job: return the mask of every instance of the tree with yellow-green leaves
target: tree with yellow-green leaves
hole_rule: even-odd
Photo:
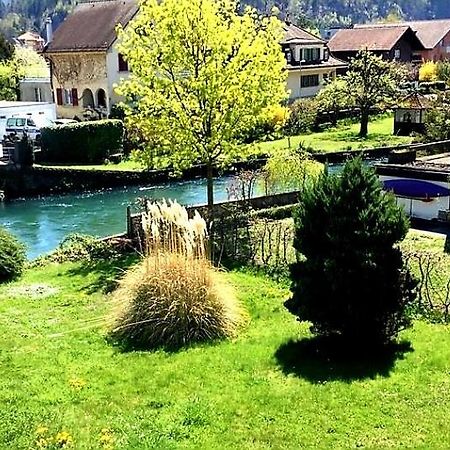
[[[117,87],[117,92],[127,98],[126,114],[128,126],[138,131],[146,142],[145,149],[139,153],[139,159],[160,165],[165,164],[181,170],[198,163],[206,164],[208,181],[207,195],[210,212],[214,203],[213,184],[214,169],[242,156],[243,148],[239,143],[241,135],[257,123],[261,113],[285,99],[285,60],[279,43],[283,34],[281,23],[276,17],[260,17],[255,10],[247,8],[242,15],[237,13],[237,4],[232,0],[143,0],[138,14],[126,29],[119,29],[119,51],[129,63],[131,76]]]
[[[423,62],[419,69],[419,80],[422,81],[429,82],[436,81],[438,78],[438,66],[436,62],[432,61],[426,61],[424,62]]]

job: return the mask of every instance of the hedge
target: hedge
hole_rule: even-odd
[[[58,125],[42,129],[42,144],[41,161],[46,162],[61,163],[94,164],[103,163],[109,156],[122,150],[124,130],[123,121],[106,119],[97,121],[84,122],[62,125]]]

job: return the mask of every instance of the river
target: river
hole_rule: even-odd
[[[206,203],[206,179],[199,179],[182,182],[173,182],[150,186],[137,186],[104,190],[99,192],[58,195],[0,203],[0,224],[10,231],[26,245],[28,257],[31,259],[51,251],[69,234],[74,233],[88,234],[100,237],[124,232],[126,228],[126,207],[135,203],[139,197],[146,197],[154,199],[176,199],[184,205],[198,205]],[[227,189],[232,181],[232,177],[223,177],[215,180],[215,201],[224,201],[228,199]]]

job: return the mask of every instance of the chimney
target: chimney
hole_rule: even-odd
[[[47,45],[52,41],[53,37],[53,29],[52,20],[50,16],[45,20],[46,32],[46,45]]]

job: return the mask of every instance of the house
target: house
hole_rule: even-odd
[[[44,57],[50,62],[52,86],[57,105],[57,112],[60,117],[70,118],[77,116],[81,117],[86,108],[96,111],[100,115],[107,115],[110,111],[111,106],[120,100],[114,91],[114,85],[121,79],[129,76],[128,66],[115,47],[117,37],[115,29],[117,24],[126,25],[138,11],[137,1],[133,0],[109,0],[107,1],[95,1],[79,4],[53,34],[49,23],[47,33],[49,42],[43,52]]]
[[[364,26],[345,29],[341,29],[333,35],[328,44],[330,50],[333,56],[347,61],[355,57],[359,50],[367,49],[386,60],[405,62],[412,62],[416,60],[418,52],[423,51],[424,47],[414,31],[407,25],[389,25],[383,26]]]
[[[108,115],[112,106],[121,100],[114,91],[114,87],[121,79],[129,76],[127,63],[115,48],[117,37],[115,29],[118,22],[124,26],[134,17],[138,10],[137,0],[103,0],[80,3],[53,34],[48,22],[48,43],[43,52],[44,57],[50,62],[52,86],[59,116],[69,118],[76,116],[81,117],[87,108],[95,111],[100,115]],[[328,78],[334,78],[338,70],[344,70],[348,64],[330,56],[326,42],[320,38],[287,22],[285,26],[285,37],[280,44],[286,56],[288,75],[287,87],[291,100],[302,97],[314,96]]]
[[[290,101],[302,97],[309,97],[314,96],[328,79],[335,79],[336,73],[346,69],[349,64],[330,55],[326,42],[322,39],[288,22],[284,24],[285,34],[281,44],[284,53],[286,57],[288,74],[287,85]]]
[[[444,19],[442,20],[430,20],[412,21],[397,23],[398,26],[409,26],[416,34],[416,35],[421,42],[424,48],[423,50],[418,50],[413,59],[424,60],[430,60],[435,61],[444,60],[450,58],[450,19]],[[379,24],[375,25],[382,28],[394,25],[392,24]],[[369,25],[355,25],[355,28],[367,28]]]
[[[29,31],[24,33],[18,37],[16,39],[17,44],[27,48],[29,48],[37,52],[41,52],[44,47],[45,41],[38,33]]]
[[[53,102],[53,98],[51,86],[51,82],[50,78],[46,77],[27,77],[19,81],[20,97],[20,101],[31,102],[44,102],[51,103]]]

